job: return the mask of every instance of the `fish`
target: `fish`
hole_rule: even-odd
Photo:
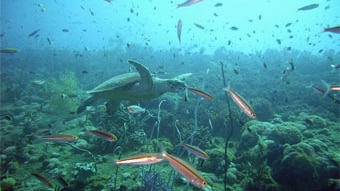
[[[44,134],[48,134],[52,131],[49,129],[40,129],[35,132],[26,136],[28,139],[27,139],[30,144],[40,136]]]
[[[314,85],[313,84],[312,82],[310,86],[306,86],[306,88],[312,88],[315,93],[322,95],[324,95],[325,91],[319,88]]]
[[[40,30],[41,29],[38,29],[34,31],[29,34],[28,37],[31,37],[37,34]]]
[[[134,114],[138,113],[142,113],[146,111],[145,108],[143,108],[137,105],[132,105],[127,107],[128,112]]]
[[[90,8],[89,7],[90,14],[93,16],[95,16],[95,12]]]
[[[193,154],[198,157],[204,160],[205,160],[209,158],[208,154],[198,147],[188,144],[182,143],[180,145],[184,147],[185,149]]]
[[[340,68],[340,64],[336,65],[332,65],[334,64],[330,65],[332,68],[339,69]]]
[[[44,184],[51,188],[52,188],[54,187],[50,181],[49,179],[48,179],[44,176],[38,173],[33,173],[35,172],[31,173],[31,175],[35,177],[39,180]]]
[[[340,34],[340,26],[336,26],[334,27],[326,28],[322,31],[325,32],[330,32]]]
[[[340,85],[329,85],[326,81],[322,80],[321,80],[324,85],[326,86],[326,90],[323,96],[324,97],[328,95],[330,91],[340,91]]]
[[[240,73],[239,69],[235,68],[233,70],[236,75],[238,75]]]
[[[217,3],[213,6],[216,7],[220,7],[224,4],[220,3]]]
[[[117,160],[115,163],[115,165],[125,164],[130,165],[146,165],[158,163],[163,161],[164,159],[161,154],[157,153],[148,153],[150,154],[146,154],[135,156],[120,160]]]
[[[291,26],[292,23],[288,23],[284,26],[287,27]]]
[[[263,65],[266,70],[267,66],[265,62],[264,61]]]
[[[33,80],[32,83],[33,84],[37,85],[41,85],[45,84],[45,81],[43,80]]]
[[[187,102],[189,100],[188,95],[188,89],[186,88],[185,92],[184,101]]]
[[[282,73],[283,73],[283,76],[281,78],[282,81],[286,79],[287,79],[287,78],[291,72],[293,72],[295,69],[295,65],[293,61],[294,60],[290,60],[289,62],[290,66],[285,68]]]
[[[230,29],[235,31],[239,29],[237,28],[239,27],[233,26],[231,27],[230,28]]]
[[[13,117],[12,115],[8,114],[6,115],[1,115],[1,119],[6,119],[8,121],[12,121]]]
[[[225,90],[229,92],[233,100],[246,115],[251,118],[254,119],[256,118],[256,115],[253,109],[248,102],[244,101],[246,100],[236,92],[230,88],[230,86],[226,89]]]
[[[292,59],[289,61],[289,62],[291,70],[294,71],[295,69],[295,64]]]
[[[69,30],[67,29],[62,29],[62,32],[69,32]]]
[[[301,7],[298,9],[296,10],[298,11],[302,11],[311,10],[316,8],[319,7],[319,4],[312,4],[305,6]]]
[[[1,50],[0,48],[0,52],[3,53],[17,53],[18,51],[18,49],[14,48],[2,48]]]
[[[198,188],[206,190],[210,190],[210,188],[207,183],[207,182],[202,175],[199,174],[197,170],[192,167],[184,161],[181,159],[171,155],[164,151],[163,150],[162,155],[168,161],[172,167],[176,170],[183,176],[193,185]]]
[[[323,98],[327,96],[329,98],[333,101],[338,104],[340,104],[340,100],[336,99],[336,97],[330,94],[329,95],[329,90],[327,93],[327,90],[325,91],[317,87],[316,87],[312,82],[310,86],[306,86],[306,88],[312,88],[314,92],[320,95],[322,95]],[[324,85],[329,85],[325,82],[326,84]]]
[[[50,46],[52,43],[52,41],[48,38],[46,38]]]
[[[108,132],[100,130],[89,130],[89,132],[107,141],[112,142],[116,141],[117,139],[118,138],[114,135]]]
[[[212,101],[214,99],[213,96],[208,93],[201,90],[189,87],[187,89],[196,94],[197,95],[198,95],[208,100]]]
[[[180,18],[177,25],[177,34],[179,42],[181,43],[181,34],[183,22],[182,22]]]
[[[281,40],[280,39],[276,39],[276,42],[280,45],[281,44]]]
[[[196,23],[192,23],[198,28],[204,30],[206,28],[204,27],[203,26]]]
[[[41,137],[39,139],[47,141],[63,142],[68,142],[75,141],[79,138],[78,137],[73,135],[65,135],[61,134],[59,135],[52,135]]]
[[[180,5],[179,3],[177,8],[189,6],[197,3],[202,1],[204,0],[187,0],[187,1],[181,4]]]

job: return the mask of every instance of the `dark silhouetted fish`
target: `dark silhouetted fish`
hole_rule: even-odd
[[[220,3],[217,3],[213,6],[216,7],[220,7],[224,4]]]
[[[288,23],[284,26],[287,27],[291,26],[292,23]]]
[[[311,10],[316,8],[319,7],[319,4],[311,4],[306,6],[305,6],[298,9],[297,11],[302,11]]]
[[[235,26],[230,27],[231,30],[235,30],[235,31],[239,29]]]
[[[280,39],[276,39],[277,43],[280,45],[281,44],[281,40]]]
[[[325,28],[323,32],[330,32],[340,34],[340,26],[334,26],[336,27]]]
[[[28,37],[31,37],[37,34],[40,30],[41,29],[38,29],[34,31],[29,34]]]
[[[177,8],[189,6],[202,1],[203,0],[187,0],[187,1],[181,4],[179,4]]]
[[[18,49],[14,48],[2,48],[4,49],[0,49],[0,53],[17,53],[18,51]]]
[[[179,42],[181,43],[181,38],[182,24],[183,24],[181,20],[181,18],[178,22],[177,29],[177,34]]]
[[[203,30],[204,29],[206,28],[201,25],[194,23],[194,25],[198,28]]]

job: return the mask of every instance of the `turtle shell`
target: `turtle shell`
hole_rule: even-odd
[[[96,87],[92,90],[88,91],[88,93],[93,95],[94,96],[103,97],[101,98],[111,99],[115,97],[119,97],[137,83],[139,82],[140,78],[140,74],[136,72],[134,73],[128,73],[120,75],[114,77],[109,79]]]

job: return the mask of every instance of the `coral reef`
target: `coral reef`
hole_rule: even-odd
[[[318,161],[315,153],[313,147],[303,142],[301,142],[292,146],[286,147],[284,151],[284,155],[281,161],[277,166],[273,167],[273,175],[278,182],[285,187],[295,190],[299,191],[306,190],[326,190],[328,185],[324,185],[326,181],[325,179],[326,177],[322,169],[320,161]],[[289,174],[289,176],[286,175]]]
[[[256,113],[256,118],[261,121],[270,121],[272,118],[274,114],[273,108],[271,102],[264,98],[257,98],[253,100],[254,103],[253,107]]]
[[[172,191],[171,187],[166,184],[165,180],[162,179],[159,172],[151,170],[149,171],[144,172],[142,179],[142,184],[141,188],[142,190],[155,191]]]
[[[62,118],[64,118],[68,116],[75,111],[79,104],[80,103],[78,99],[76,99],[79,92],[78,81],[73,72],[67,71],[60,75],[60,76],[58,80],[54,79],[50,80],[51,81],[46,82],[46,91],[49,96],[50,96],[49,103],[49,107],[54,115],[56,115]]]
[[[16,183],[16,180],[13,178],[6,178],[2,180],[1,179],[0,187],[1,185],[1,190],[4,191],[13,191],[15,190],[14,187]]]
[[[75,166],[76,171],[75,174],[77,183],[81,183],[79,184],[83,185],[87,183],[89,178],[96,173],[96,170],[95,163],[76,163]]]
[[[265,133],[268,139],[273,140],[280,143],[281,144],[288,144],[293,145],[291,144],[296,144],[302,141],[303,137],[301,133],[294,123],[289,122],[285,122],[283,123],[275,125],[273,128],[267,130]]]

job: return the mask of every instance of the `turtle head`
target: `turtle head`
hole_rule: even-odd
[[[187,87],[187,86],[184,81],[176,79],[169,79],[171,80],[167,80],[168,92],[175,92],[173,93],[184,91]]]

